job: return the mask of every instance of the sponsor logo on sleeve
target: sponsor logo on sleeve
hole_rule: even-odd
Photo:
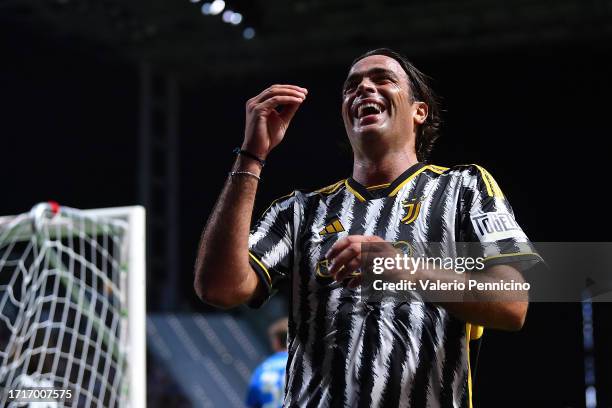
[[[496,212],[481,213],[471,216],[471,220],[476,233],[482,242],[492,242],[507,239],[525,239],[526,237],[524,233],[511,214],[507,212],[496,211]]]

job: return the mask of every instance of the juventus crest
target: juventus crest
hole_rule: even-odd
[[[406,199],[402,201],[402,205],[406,210],[405,216],[402,218],[401,222],[407,225],[410,224],[416,220],[419,214],[421,206],[421,200],[414,199],[408,200],[410,199]]]

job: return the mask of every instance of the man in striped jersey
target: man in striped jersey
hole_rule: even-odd
[[[292,300],[289,325],[289,345],[285,405],[293,407],[456,407],[471,407],[471,383],[469,363],[469,340],[481,334],[483,326],[517,331],[523,324],[527,308],[526,300],[500,302],[483,294],[473,302],[453,302],[441,303],[386,301],[375,304],[361,301],[358,271],[361,261],[361,244],[373,242],[482,242],[487,247],[486,275],[494,279],[522,281],[516,261],[535,259],[526,236],[516,223],[510,205],[489,173],[477,165],[457,166],[449,169],[425,163],[436,138],[439,120],[436,100],[422,73],[392,50],[378,49],[354,60],[343,88],[342,116],[354,156],[353,176],[313,192],[296,191],[272,203],[248,234],[258,178],[268,153],[281,142],[294,114],[307,96],[307,89],[292,85],[274,85],[247,102],[245,140],[226,184],[203,233],[196,264],[195,289],[202,300],[222,308],[247,303],[257,307],[269,297],[282,279],[290,279]],[[502,226],[494,231],[489,227],[493,224]]]

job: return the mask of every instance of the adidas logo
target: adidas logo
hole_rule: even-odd
[[[345,230],[342,224],[339,219],[335,218],[337,219],[332,220],[329,224],[319,231],[319,235],[322,236],[330,234],[332,234],[340,232],[345,231]]]

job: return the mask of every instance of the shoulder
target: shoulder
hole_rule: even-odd
[[[342,179],[334,183],[324,187],[315,190],[310,193],[312,194],[329,195],[343,189],[345,186],[346,179]]]
[[[461,187],[475,190],[484,191],[491,197],[503,197],[502,191],[490,172],[481,165],[472,163],[473,164],[461,164],[450,167],[446,167],[430,164],[428,164],[423,168],[428,171],[432,177],[436,177],[456,179]]]
[[[273,200],[262,213],[262,215],[283,213],[292,210],[296,204],[300,207],[309,207],[311,203],[316,203],[319,199],[332,196],[342,191],[345,187],[345,178],[330,185],[320,188],[307,190],[305,189],[297,189],[290,192]]]
[[[346,189],[346,179],[341,179],[329,185],[320,188],[305,190],[296,190],[296,194],[302,202],[306,202],[321,199],[329,198],[338,194],[342,192]]]
[[[430,171],[429,172],[445,176],[458,177],[468,180],[472,179],[475,180],[493,180],[493,178],[489,171],[479,164],[475,164],[460,164],[449,167],[445,167],[431,164],[428,164],[423,168]]]
[[[291,210],[296,199],[296,190],[289,193],[279,197],[270,202],[263,212],[261,213],[261,217],[268,217],[273,216],[275,217],[286,212]]]
[[[480,177],[486,174],[486,175],[490,176],[487,170],[483,167],[477,164],[462,164],[454,165],[450,167],[446,167],[432,164],[428,164],[424,166],[424,170],[428,170],[429,172],[441,175],[448,176],[458,176],[463,178]]]
[[[324,187],[313,189],[297,189],[274,200],[272,204],[285,201],[299,200],[313,196],[320,195],[326,196],[334,193],[341,190],[345,187],[345,183],[346,179],[342,179]]]
[[[487,195],[491,197],[502,197],[504,196],[498,184],[489,171],[479,164],[460,164],[452,167],[447,170],[448,174],[461,178],[463,188],[464,187],[482,191],[486,191]]]

